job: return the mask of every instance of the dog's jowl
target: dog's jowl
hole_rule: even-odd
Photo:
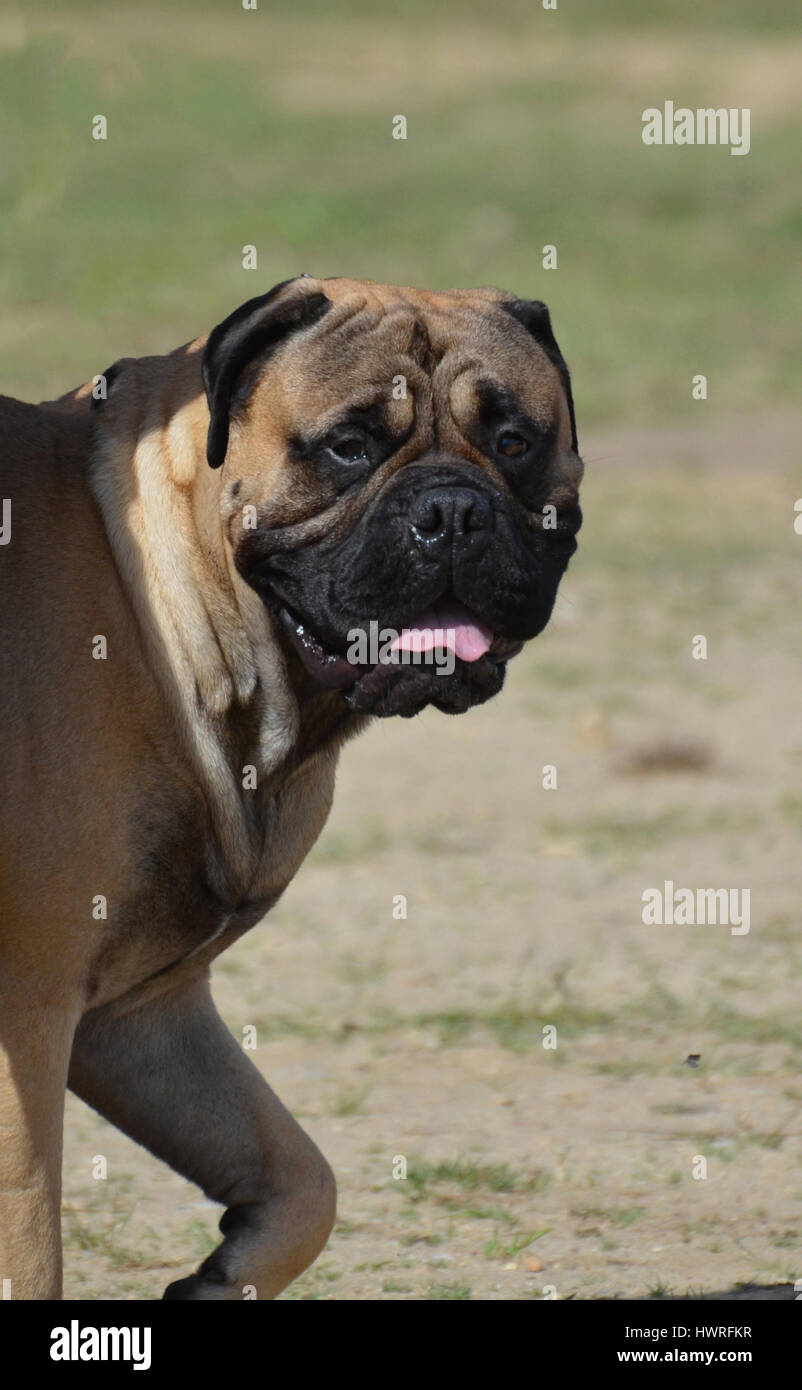
[[[169,1286],[167,1298],[271,1299],[318,1255],[333,1225],[336,1182],[325,1160],[220,1021],[209,995],[209,963],[275,904],[325,825],[340,746],[374,717],[414,715],[428,705],[456,714],[500,692],[509,660],[546,625],[580,525],[578,452],[569,378],[544,305],[492,290],[439,293],[304,276],[242,306],[210,333],[165,357],[122,360],[70,395],[39,406],[0,400],[0,484],[8,542],[1,548],[3,690],[0,890],[0,1275],[12,1298],[58,1298],[61,1290],[59,1218],[63,1101],[66,1086],[225,1207],[221,1244],[196,1272]]]

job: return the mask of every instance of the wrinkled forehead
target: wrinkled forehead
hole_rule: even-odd
[[[291,340],[268,366],[265,385],[280,392],[288,415],[301,427],[333,417],[344,408],[368,407],[383,399],[392,413],[403,413],[427,401],[438,413],[448,409],[461,414],[477,408],[488,383],[545,428],[558,418],[563,402],[559,372],[530,333],[503,308],[504,298],[496,291],[428,293],[327,281],[319,282],[334,305],[313,328]],[[403,412],[398,402],[404,399],[411,403]]]

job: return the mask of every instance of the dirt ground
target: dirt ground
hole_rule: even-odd
[[[802,1277],[802,1020],[799,1013],[801,792],[799,569],[802,539],[793,529],[799,420],[774,415],[729,429],[584,438],[586,528],[548,630],[514,663],[501,698],[457,720],[431,712],[413,721],[379,722],[343,755],[334,812],[317,848],[275,911],[218,962],[214,991],[234,1036],[256,1028],[255,1062],[326,1153],[339,1178],[339,1220],[329,1247],[285,1297],[343,1299],[493,1299],[634,1297],[724,1291],[743,1283],[775,1284]],[[66,1298],[150,1299],[209,1252],[221,1210],[71,1097],[67,1105],[64,1202]],[[679,887],[750,888],[751,930],[736,937],[726,925],[644,926],[641,893],[670,879]],[[708,659],[693,660],[691,642],[706,635]],[[93,1158],[108,1157],[108,1179],[93,1179]],[[557,789],[544,789],[542,769],[557,768]],[[406,920],[392,916],[396,895],[406,896]],[[542,1046],[547,1027],[556,1027],[556,1049]]]

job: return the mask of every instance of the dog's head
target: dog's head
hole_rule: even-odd
[[[211,333],[202,366],[209,405],[208,460],[213,469],[225,464],[221,493],[224,525],[239,574],[260,594],[309,674],[361,713],[412,715],[428,704],[458,713],[499,691],[507,660],[546,625],[581,522],[577,488],[582,474],[568,371],[555,341],[546,306],[494,290],[427,292],[348,280],[301,277],[243,305]]]

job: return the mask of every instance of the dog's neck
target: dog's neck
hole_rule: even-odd
[[[310,686],[282,645],[262,600],[237,574],[220,520],[221,472],[209,469],[205,455],[208,412],[200,371],[203,339],[164,358],[127,360],[120,364],[106,403],[96,414],[95,444],[89,470],[90,486],[102,513],[117,568],[149,647],[149,660],[177,715],[177,726],[203,784],[223,855],[237,877],[246,880],[261,850],[264,833],[261,810],[303,761],[334,749],[364,722],[346,714],[340,701]],[[251,768],[261,794],[255,796],[246,782]]]

